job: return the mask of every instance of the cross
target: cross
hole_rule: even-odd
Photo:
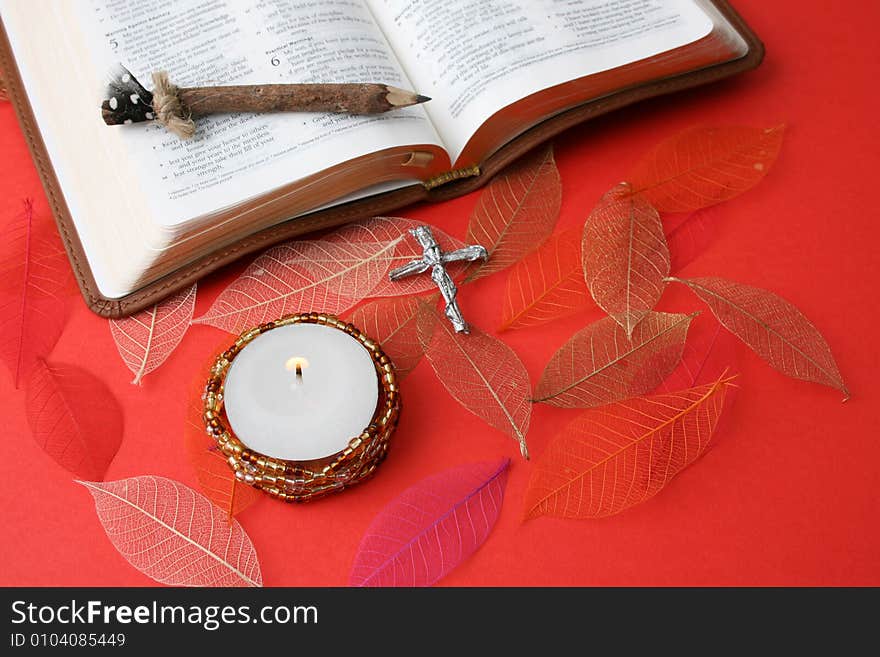
[[[457,290],[455,283],[444,267],[447,262],[486,260],[489,254],[483,246],[471,245],[449,252],[442,252],[429,227],[419,226],[409,231],[424,249],[422,259],[412,261],[405,265],[390,271],[389,276],[392,282],[411,275],[424,273],[431,268],[431,278],[438,287],[446,303],[445,314],[457,332],[469,333],[469,329],[456,302]]]

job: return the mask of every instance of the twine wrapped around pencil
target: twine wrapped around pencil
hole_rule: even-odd
[[[102,103],[102,116],[106,125],[116,125],[156,121],[182,139],[190,139],[195,133],[194,116],[228,112],[333,112],[355,114],[377,114],[426,102],[431,98],[388,85],[371,83],[301,84],[282,84],[194,87],[184,88],[174,85],[165,71],[152,72],[153,92],[147,90],[121,65],[108,84],[107,98]]]

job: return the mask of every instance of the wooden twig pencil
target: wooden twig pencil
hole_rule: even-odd
[[[424,102],[428,98],[401,89],[381,84],[338,83],[334,84],[280,84],[179,88],[178,93],[181,103],[195,115],[240,111],[253,112],[304,111],[313,112],[335,112],[357,114],[375,114]]]
[[[108,85],[108,98],[102,102],[102,117],[107,125],[116,125],[149,121],[157,121],[182,138],[191,138],[195,131],[193,116],[231,112],[334,112],[356,114],[377,114],[426,102],[431,98],[388,85],[372,83],[298,84],[280,84],[178,88],[169,81],[167,72],[152,73],[154,91],[149,93],[126,69],[121,68]]]

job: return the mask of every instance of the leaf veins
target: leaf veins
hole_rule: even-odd
[[[408,489],[385,507],[371,523],[359,547],[352,570],[350,580],[352,586],[429,586],[446,575],[477,550],[489,536],[500,514],[510,460],[505,458],[501,461],[469,464],[457,467],[427,478]]]
[[[581,257],[581,229],[572,229],[551,237],[547,242],[514,265],[509,274],[505,289],[501,330],[522,328],[537,325],[567,316],[592,305],[584,279]]]
[[[5,228],[4,240],[0,250],[0,359],[9,367],[16,388],[38,365],[38,361],[48,357],[62,332],[71,306],[72,276],[64,248],[54,226],[37,221],[32,200],[27,199],[22,215]]]
[[[848,399],[850,394],[841,376],[828,344],[815,326],[792,304],[772,292],[719,278],[708,277],[687,279],[672,278],[668,279],[687,286],[707,304],[721,324],[733,333],[775,369],[794,378],[819,383],[838,389]]]
[[[660,143],[639,162],[627,179],[631,182],[633,193],[643,194],[660,212],[688,212],[733,198],[754,186],[766,175],[777,158],[783,140],[785,125],[769,128],[757,128],[740,126],[720,127],[699,127],[686,130]]]
[[[464,408],[518,441],[523,458],[529,458],[526,440],[531,416],[530,385],[526,369],[519,357],[503,342],[473,327],[468,335],[456,333],[448,322],[440,318],[431,306],[423,305],[419,315],[419,338],[425,349],[425,354],[439,380],[447,390]]]
[[[195,305],[197,285],[181,291],[145,310],[125,318],[109,320],[110,330],[120,356],[134,375],[133,384],[140,384],[144,376],[159,367],[179,344],[190,325]]]
[[[676,367],[680,361],[691,321],[696,315],[672,314],[654,312],[647,315],[628,339],[622,328],[610,318],[604,318],[579,331],[551,357],[536,388],[535,401],[566,408],[599,406],[648,392],[657,387]]]
[[[158,476],[139,476],[111,482],[78,482],[87,488],[94,498],[97,516],[112,544],[132,566],[158,582],[175,586],[262,586],[262,577],[256,552],[250,538],[236,519],[227,519],[226,513],[200,494],[179,482]]]
[[[77,476],[97,480],[102,480],[121,444],[123,432],[123,414],[119,403],[105,384],[87,371],[77,366],[66,364],[48,363],[40,358],[28,380],[25,391],[25,411],[34,440],[57,463]]]
[[[418,317],[420,302],[418,298],[411,296],[371,300],[355,309],[350,318],[351,322],[357,326],[366,334],[379,343],[382,349],[392,361],[399,378],[403,378],[416,367],[425,353],[418,335]]]
[[[495,273],[515,263],[550,236],[557,221],[561,204],[561,184],[552,149],[548,146],[534,151],[514,163],[493,179],[482,192],[469,222],[466,240],[467,244],[479,244],[486,247],[490,258],[469,276],[469,280]]]
[[[632,192],[628,183],[620,183],[604,195],[588,217],[584,227],[582,247],[582,261],[586,283],[595,302],[620,324],[629,336],[642,318],[655,306],[665,286],[664,279],[670,272],[670,258],[661,221],[658,213],[645,198]]]
[[[703,454],[710,441],[721,413],[730,378],[723,378],[711,384],[684,390],[676,393],[634,398],[585,412],[564,429],[550,444],[535,464],[525,496],[525,519],[543,515],[568,518],[592,518],[613,515],[651,498],[666,486],[673,477]]]

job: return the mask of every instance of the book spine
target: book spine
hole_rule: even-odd
[[[422,182],[422,184],[426,189],[430,190],[458,179],[479,176],[481,172],[478,164],[473,166],[447,171]]]

